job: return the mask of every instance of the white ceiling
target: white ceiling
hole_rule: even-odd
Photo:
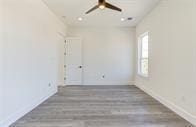
[[[109,2],[114,5],[119,7],[124,11],[120,12],[119,12],[107,9],[102,10],[98,9],[91,13],[87,15],[84,13],[88,10],[93,7],[97,4],[98,0],[43,0],[52,11],[67,24],[73,26],[106,26],[104,25],[111,26],[135,26],[152,8],[161,0],[107,0],[107,2]],[[133,21],[127,21],[127,20],[123,22],[119,19],[123,18],[127,18],[129,17],[133,17]],[[78,21],[78,17],[82,17],[83,19],[82,21]]]

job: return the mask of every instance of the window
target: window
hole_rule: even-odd
[[[148,46],[149,38],[148,33],[144,33],[146,34],[142,34],[139,38],[138,53],[138,74],[145,77],[148,77],[148,67],[149,57],[148,59],[149,53]]]

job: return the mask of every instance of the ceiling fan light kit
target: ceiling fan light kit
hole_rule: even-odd
[[[92,8],[88,11],[85,13],[88,14],[95,10],[99,8],[103,10],[103,9],[107,8],[110,9],[121,12],[123,10],[107,2],[105,1],[107,0],[98,0],[98,4]]]
[[[103,10],[104,8],[105,10],[105,5],[99,5],[99,8]]]

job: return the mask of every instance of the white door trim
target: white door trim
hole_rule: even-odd
[[[65,73],[65,77],[64,81],[65,85],[83,85],[83,67],[84,69],[83,64],[83,46],[82,39],[78,37],[67,37],[65,41],[65,54],[66,56],[67,54],[67,46],[66,45],[68,44],[68,40],[74,39],[73,40],[75,39],[80,41],[80,52],[79,50],[81,58],[80,59],[80,64],[77,65],[78,69],[80,65],[81,66],[82,66],[81,70],[80,74],[81,72],[81,81],[72,81],[70,80],[68,84],[67,81],[67,77],[68,77],[66,73],[68,72],[66,71],[67,65],[67,60],[65,55],[65,65],[64,71]]]

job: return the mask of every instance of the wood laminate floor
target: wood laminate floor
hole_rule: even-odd
[[[145,93],[139,89],[134,86],[69,86],[65,87],[60,87],[58,93],[43,103],[31,112],[15,123],[10,127],[192,127],[189,122],[186,121],[177,115]]]

